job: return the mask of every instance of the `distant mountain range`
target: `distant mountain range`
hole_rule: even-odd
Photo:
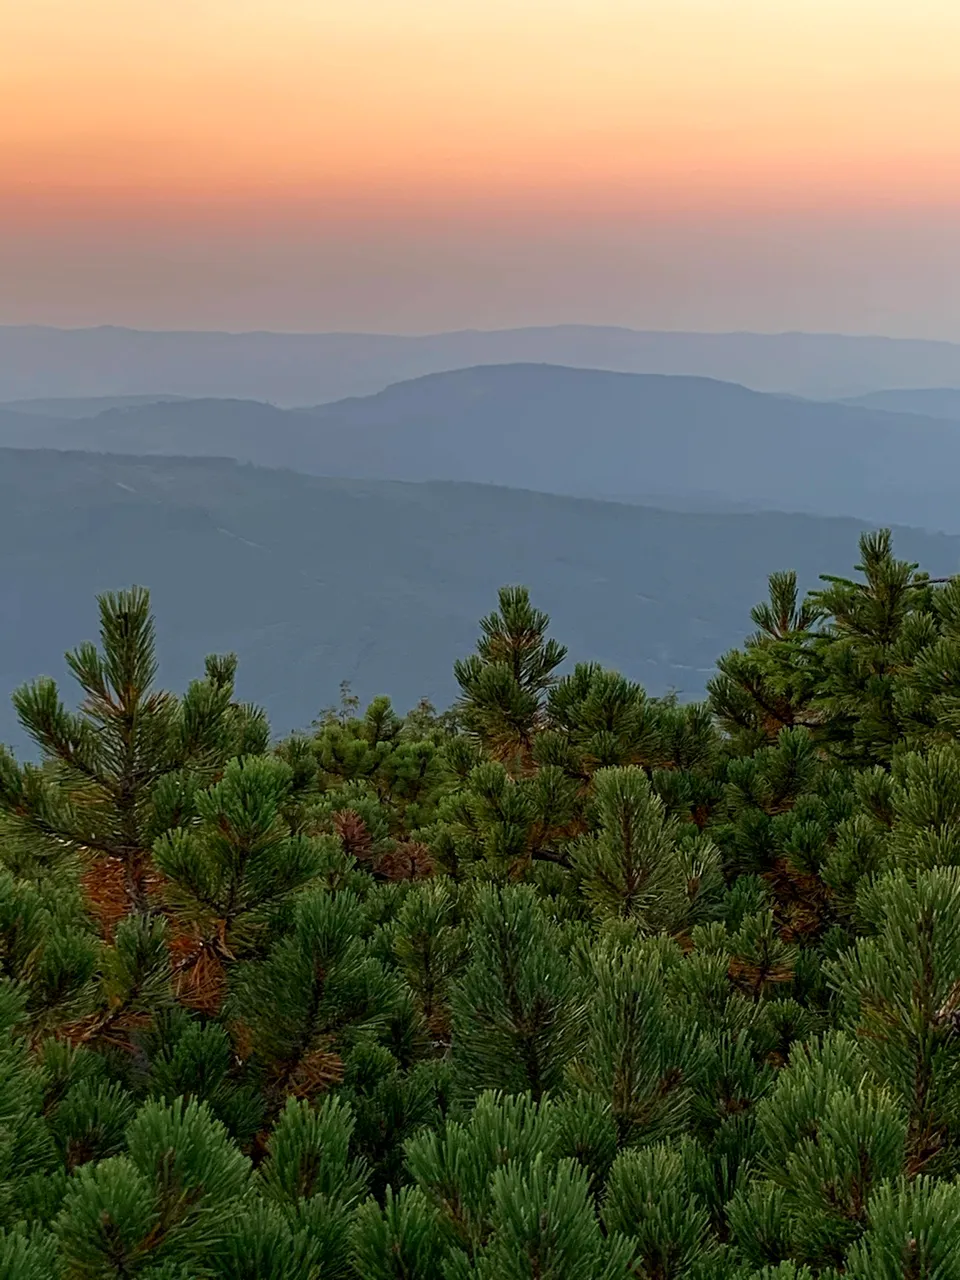
[[[306,725],[321,707],[336,701],[339,681],[348,679],[363,698],[386,691],[405,709],[425,694],[445,706],[455,694],[451,663],[474,647],[478,619],[494,605],[497,587],[508,582],[527,583],[575,659],[596,659],[642,681],[653,693],[676,687],[684,697],[698,696],[717,656],[750,630],[749,609],[764,593],[769,572],[793,566],[807,588],[824,572],[847,572],[856,559],[857,521],[776,514],[707,515],[565,498],[478,485],[338,481],[208,459],[136,458],[50,451],[0,451],[0,738],[23,748],[6,695],[22,681],[39,674],[64,675],[63,651],[95,633],[94,593],[138,583],[151,587],[159,622],[163,681],[178,688],[200,670],[206,652],[234,650],[241,656],[240,693],[267,706],[277,733]],[[960,539],[908,531],[897,533],[897,549],[939,575],[960,569]]]
[[[762,390],[829,398],[853,397],[881,388],[960,386],[960,345],[945,342],[799,333],[784,334],[644,332],[621,328],[570,325],[486,332],[471,331],[412,337],[395,335],[180,332],[150,332],[111,327],[66,330],[40,327],[0,327],[0,400],[45,397],[108,397],[151,394],[263,400],[284,405],[303,405],[376,392],[393,383],[426,374],[486,364],[545,362],[617,371],[713,377]]]
[[[960,422],[960,388],[923,388],[911,390],[883,390],[846,400],[846,403],[866,408],[898,413],[918,414]]]
[[[960,533],[956,478],[960,471],[960,424],[931,417],[762,393],[712,379],[614,373],[547,365],[480,366],[411,380],[374,394],[307,409],[287,410],[256,401],[180,400],[109,407],[86,417],[47,417],[35,411],[0,410],[0,446],[89,450],[130,454],[218,456],[324,476],[361,479],[469,481],[595,498],[653,502],[686,509],[791,511],[853,516],[877,523],[902,523]]]
[[[39,397],[0,403],[0,411],[59,419],[75,419],[92,418],[107,410],[133,408],[151,404],[171,402],[186,398],[174,395],[140,394],[121,396],[69,397]]]

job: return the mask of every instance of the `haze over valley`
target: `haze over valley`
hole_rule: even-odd
[[[95,630],[95,594],[133,582],[150,583],[157,612],[163,680],[179,688],[195,675],[199,653],[235,651],[241,657],[239,692],[265,706],[278,733],[301,727],[336,698],[344,679],[364,701],[386,691],[403,711],[425,696],[443,708],[454,698],[453,662],[473,647],[477,624],[504,582],[529,582],[573,655],[587,653],[661,694],[673,688],[686,700],[701,697],[717,655],[744,639],[752,605],[764,596],[770,571],[795,567],[804,589],[815,587],[823,567],[851,564],[862,521],[777,513],[709,514],[559,497],[486,485],[335,480],[205,458],[145,458],[0,448],[0,679],[9,690],[40,673],[62,675],[64,649]],[[960,570],[960,538],[898,529],[897,549],[940,575]],[[26,748],[8,703],[0,709],[0,738]]]
[[[150,391],[142,367],[124,370],[88,397],[57,373],[45,389],[71,393],[0,404],[2,636],[0,675],[9,689],[38,672],[57,673],[67,644],[92,628],[94,594],[133,581],[152,586],[159,616],[166,679],[182,684],[200,651],[237,651],[243,692],[266,706],[279,728],[292,729],[335,698],[345,679],[363,699],[385,691],[405,707],[426,696],[442,707],[453,698],[452,662],[470,647],[477,622],[502,582],[528,582],[575,652],[589,652],[659,693],[674,687],[685,699],[701,697],[717,655],[740,642],[770,572],[794,567],[809,588],[825,568],[850,564],[859,528],[894,523],[900,549],[942,576],[960,570],[960,518],[954,478],[960,467],[960,421],[949,417],[958,395],[946,389],[877,390],[851,400],[812,399],[786,389],[757,391],[727,380],[662,372],[637,374],[548,363],[485,364],[424,375],[363,395],[293,408],[238,397],[252,373],[227,362],[212,383],[233,396],[196,399],[176,390]],[[739,336],[712,344],[733,369],[730,352],[761,352],[768,340]],[[833,351],[837,368],[857,345],[816,338],[789,341]],[[203,367],[204,338],[185,334],[172,345]],[[0,714],[0,737],[20,741],[9,710]],[[103,344],[102,332],[74,339]]]

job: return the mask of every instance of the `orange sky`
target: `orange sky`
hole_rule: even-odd
[[[596,184],[605,203],[642,192],[656,200],[778,188],[940,200],[960,191],[960,4],[955,0],[386,0],[14,0],[0,0],[0,180],[8,199],[124,201],[141,197],[299,200],[330,194],[341,199],[388,188],[417,203],[451,191],[486,200],[528,201]]]
[[[493,219],[513,228],[548,217],[600,221],[629,217],[842,214],[847,210],[960,210],[960,0],[0,0],[0,229],[8,236],[75,235],[81,223],[126,228],[218,229],[227,236],[253,224],[397,227],[457,220],[464,229]]]

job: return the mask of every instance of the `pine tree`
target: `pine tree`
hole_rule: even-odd
[[[824,606],[814,599],[799,600],[796,572],[776,572],[769,577],[769,599],[752,608],[751,618],[757,628],[741,650],[731,650],[719,659],[717,674],[708,681],[711,704],[722,726],[742,748],[773,742],[784,729],[819,724],[819,714],[813,705],[817,689],[817,669],[810,647],[817,623],[824,617]]]
[[[595,950],[588,964],[586,986],[592,994],[586,1006],[586,1032],[580,1052],[571,1065],[571,1078],[584,1092],[598,1096],[611,1111],[620,1145],[652,1141],[682,1133],[699,1068],[700,1048],[695,1028],[676,1017],[666,997],[667,972],[682,959],[679,949],[658,939],[626,946],[611,942]]]
[[[848,1024],[855,1029],[874,1079],[901,1104],[907,1125],[904,1171],[912,1174],[938,1169],[953,1176],[960,1166],[960,1047],[955,1034],[960,1010],[960,868],[950,866],[921,871],[911,876],[900,870],[863,885],[858,896],[858,913],[870,932],[829,964],[828,975],[837,989]]]
[[[481,620],[482,635],[475,656],[456,662],[454,672],[462,693],[457,713],[465,728],[480,739],[491,756],[522,772],[529,766],[535,732],[544,724],[544,696],[556,679],[554,673],[566,656],[565,648],[546,635],[550,617],[533,607],[526,588],[502,588],[499,597],[499,610]]]
[[[217,1010],[224,995],[225,965],[252,953],[290,898],[317,875],[323,860],[317,841],[291,833],[281,813],[291,787],[291,770],[278,759],[253,757],[229,762],[220,781],[195,796],[195,823],[165,832],[154,844],[153,863],[164,878],[163,897],[178,925],[176,980],[178,994],[199,1009]]]
[[[298,897],[290,931],[280,935],[264,957],[246,960],[236,966],[225,1013],[233,1027],[240,1055],[264,1074],[268,1097],[274,1105],[289,1095],[312,1098],[343,1078],[345,1053],[358,1036],[379,1030],[399,996],[397,985],[365,948],[361,934],[362,916],[359,900],[348,891],[334,893],[318,888]]]
[[[679,934],[708,916],[723,884],[718,850],[698,835],[682,840],[680,823],[666,815],[665,807],[641,769],[633,767],[606,768],[596,774],[593,802],[597,815],[594,833],[581,838],[572,848],[572,863],[580,875],[583,894],[600,918],[621,916],[637,921],[646,932]]]
[[[918,565],[895,559],[889,530],[861,535],[860,561],[856,568],[863,577],[862,582],[824,574],[827,586],[813,595],[814,604],[829,619],[815,645],[819,670],[815,703],[824,726],[822,735],[840,758],[851,762],[888,764],[905,727],[898,710],[897,688],[901,671],[913,663],[924,642],[932,638],[932,594],[925,575],[917,574]]]
[[[560,1085],[566,1065],[573,1053],[582,1016],[582,998],[572,969],[561,950],[559,937],[528,886],[485,889],[479,893],[470,941],[470,961],[462,978],[452,991],[453,1027],[453,1058],[463,1090],[475,1092],[497,1085],[518,1092],[529,1092],[538,1100]]]
[[[571,674],[562,678],[550,689],[547,702],[548,725],[560,736],[572,766],[586,779],[600,768],[624,765],[653,766],[660,763],[663,746],[657,724],[657,703],[647,697],[641,686],[627,680],[618,673],[605,670],[597,664],[578,663]]]
[[[137,589],[99,598],[101,650],[88,642],[67,655],[67,662],[84,695],[79,713],[67,710],[52,679],[43,678],[19,690],[13,699],[21,724],[42,752],[42,764],[18,767],[7,753],[0,755],[0,805],[11,833],[49,853],[52,845],[78,854],[86,864],[86,889],[92,905],[110,925],[127,913],[148,911],[156,885],[149,859],[154,840],[188,816],[197,787],[213,779],[230,756],[266,749],[266,724],[257,712],[234,703],[235,659],[208,659],[205,678],[194,682],[181,699],[153,687],[157,672],[155,628],[146,591]]]

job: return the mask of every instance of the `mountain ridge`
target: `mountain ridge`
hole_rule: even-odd
[[[896,413],[921,413],[927,416],[954,421],[960,426],[960,387],[930,387],[910,389],[887,389],[848,399],[844,403],[865,408]]]
[[[960,344],[943,340],[794,332],[769,334],[639,330],[626,327],[566,324],[414,335],[362,333],[287,333],[266,331],[144,330],[121,326],[58,328],[47,326],[0,326],[0,401],[37,397],[141,394],[163,386],[165,394],[251,398],[292,405],[326,402],[372,391],[416,375],[477,364],[534,359],[622,371],[715,376],[765,390],[833,397],[855,396],[887,386],[919,387],[960,383]]]
[[[711,378],[616,372],[547,364],[485,365],[419,376],[370,395],[303,409],[288,409],[250,400],[180,400],[108,410],[92,418],[58,420],[0,410],[0,445],[23,448],[50,447],[121,453],[212,455],[332,477],[405,480],[463,480],[570,495],[689,502],[698,493],[726,506],[857,516],[868,521],[960,530],[951,475],[960,467],[960,431],[944,420],[782,396]]]

